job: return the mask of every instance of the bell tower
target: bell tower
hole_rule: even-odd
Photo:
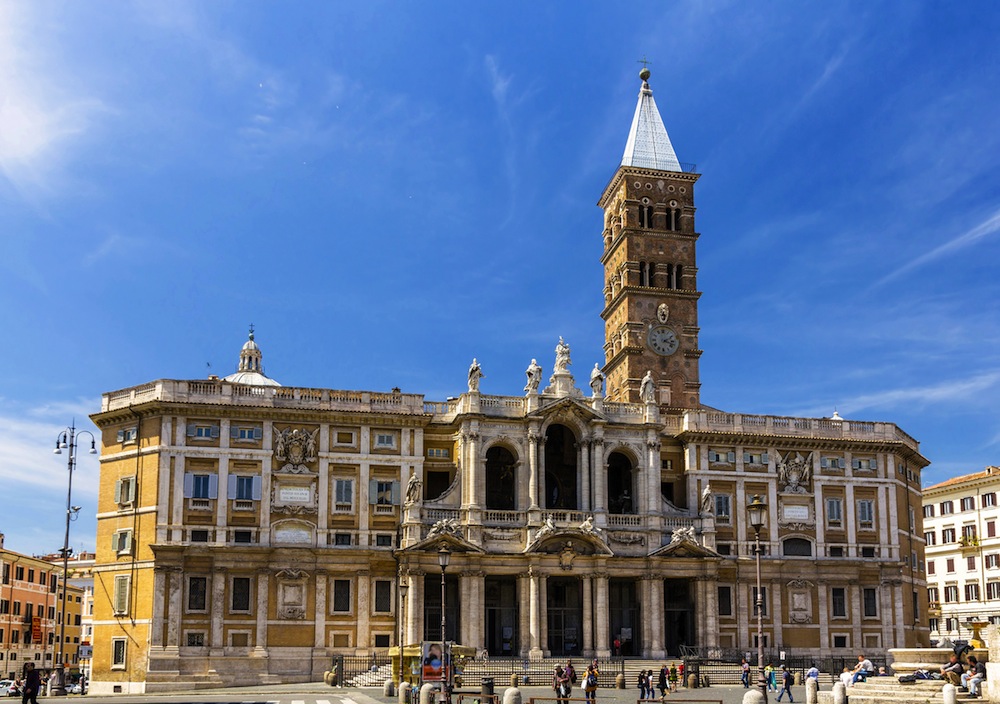
[[[658,405],[666,409],[682,410],[700,407],[700,393],[697,303],[700,296],[697,286],[694,186],[700,175],[681,168],[655,103],[648,81],[651,72],[645,67],[639,74],[642,84],[622,161],[597,204],[604,210],[603,253],[601,260],[604,270],[605,372],[609,402],[639,402],[640,381],[649,370],[656,385]]]

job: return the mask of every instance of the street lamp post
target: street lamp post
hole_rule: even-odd
[[[88,434],[92,443],[88,454],[97,454],[96,441],[92,433],[86,430],[77,431],[74,420],[70,427],[60,433],[57,437],[54,454],[62,454],[62,450],[67,449],[68,490],[67,491],[64,541],[61,553],[63,561],[62,596],[58,657],[52,675],[49,692],[51,696],[63,696],[67,695],[64,664],[65,656],[65,637],[68,577],[68,561],[71,550],[69,546],[70,523],[79,511],[81,507],[75,507],[71,504],[73,472],[76,464],[79,435]]]
[[[400,622],[399,629],[398,647],[399,651],[399,684],[401,685],[404,680],[404,648],[406,637],[406,624],[405,619],[406,597],[408,589],[408,576],[404,574],[401,569],[399,588],[400,601],[399,618]]]
[[[446,569],[450,561],[450,552],[443,543],[438,553],[438,561],[441,568],[441,638],[443,673],[444,677],[443,688],[446,702],[450,702],[450,673],[451,659],[446,646],[446,584],[445,577]]]
[[[756,580],[757,641],[759,677],[758,685],[764,701],[767,702],[767,686],[763,650],[763,602],[761,572],[761,556],[760,531],[766,520],[767,505],[759,495],[754,495],[747,509],[750,523],[755,532]]]

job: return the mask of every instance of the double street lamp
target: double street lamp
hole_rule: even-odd
[[[759,688],[764,701],[767,702],[767,683],[765,675],[765,668],[763,650],[763,600],[761,576],[761,556],[760,531],[766,521],[767,506],[760,495],[754,495],[747,509],[750,524],[755,530],[756,580],[757,641],[759,676]]]
[[[85,434],[90,436],[90,445],[89,454],[97,454],[95,436],[87,430],[77,431],[74,422],[70,427],[60,433],[57,437],[54,454],[62,454],[62,450],[67,450],[68,488],[67,492],[64,541],[61,553],[63,561],[62,596],[59,647],[58,654],[50,685],[50,696],[65,696],[67,692],[64,666],[66,637],[65,636],[68,582],[68,562],[71,551],[69,546],[70,522],[80,512],[80,507],[72,506],[71,501],[73,472],[76,465],[78,450],[78,436]]]

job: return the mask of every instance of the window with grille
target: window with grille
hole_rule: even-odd
[[[862,593],[863,599],[863,615],[866,617],[878,617],[877,600],[877,590],[874,588],[864,588]]]
[[[380,613],[387,613],[391,612],[392,601],[391,597],[392,591],[392,585],[391,581],[385,580],[375,580],[375,612]]]
[[[127,640],[124,638],[112,638],[112,669],[124,669],[126,665],[126,650]]]
[[[831,588],[831,613],[834,618],[847,618],[847,607],[846,588]]]
[[[231,583],[231,612],[238,612],[245,613],[250,611],[251,585],[249,577],[233,577]]]
[[[351,584],[350,580],[334,580],[333,601],[333,611],[336,613],[347,613],[351,611]]]
[[[188,611],[202,612],[207,609],[207,577],[188,577]]]

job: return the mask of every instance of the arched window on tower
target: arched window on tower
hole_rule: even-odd
[[[674,289],[684,289],[683,276],[683,268],[681,264],[677,264],[675,268],[674,283]]]
[[[667,226],[667,230],[676,231],[680,229],[681,213],[680,209],[668,208],[666,212]]]
[[[653,261],[648,264],[647,279],[647,286],[651,287],[655,287],[655,281],[656,265]]]
[[[671,289],[675,288],[674,283],[674,266],[671,262],[666,265],[666,288]]]
[[[506,448],[499,446],[494,446],[487,451],[485,471],[486,477],[486,505],[489,510],[515,510],[517,489],[516,476],[516,461],[512,453]]]
[[[644,206],[639,207],[639,213],[640,227],[644,229],[651,229],[653,226],[653,206]]]
[[[647,269],[647,263],[640,260],[639,265],[639,286],[648,286]]]

